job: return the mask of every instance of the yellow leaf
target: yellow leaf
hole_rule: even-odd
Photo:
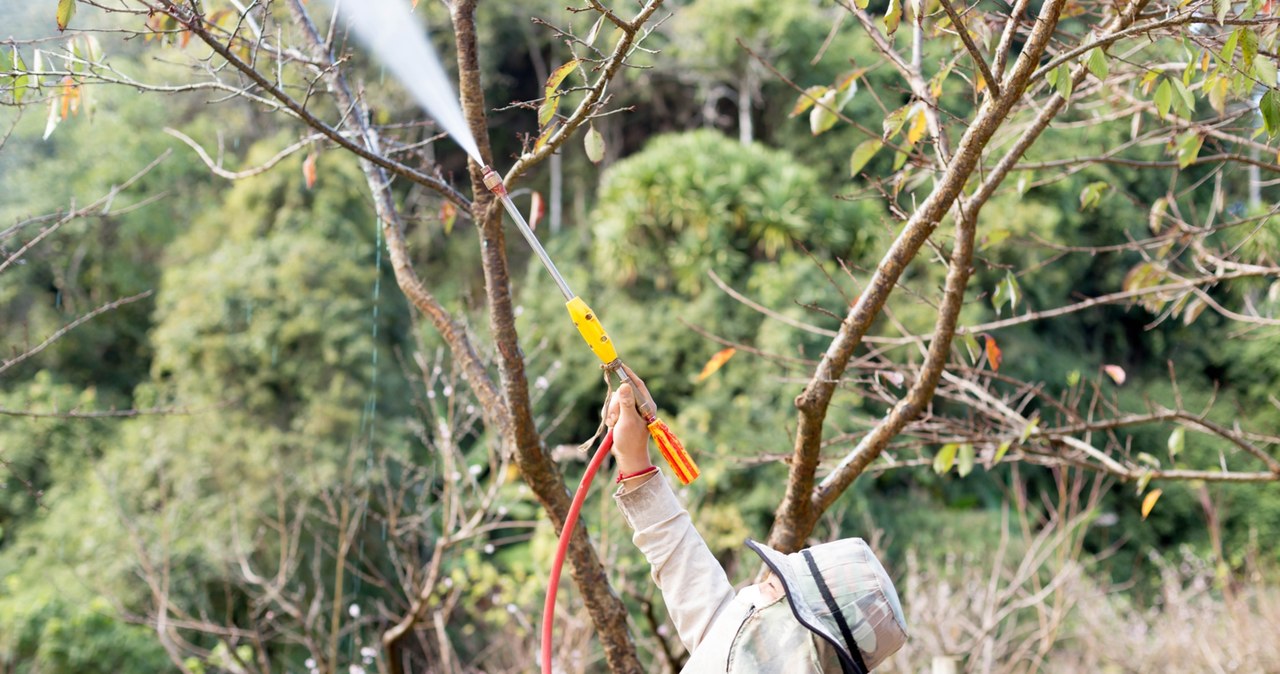
[[[64,31],[67,27],[76,10],[76,5],[75,0],[59,0],[56,12],[56,18],[57,26],[59,31]]]
[[[579,59],[573,59],[560,66],[550,75],[544,88],[544,101],[539,108],[538,115],[539,127],[545,127],[553,119],[557,109],[560,96],[558,89],[560,85],[573,69],[579,66]]]
[[[704,366],[697,378],[696,382],[702,382],[722,367],[736,352],[736,348],[730,347],[715,353]]]
[[[1162,489],[1156,488],[1147,493],[1142,502],[1141,511],[1142,518],[1145,520],[1162,494]]]
[[[918,105],[908,130],[907,139],[909,145],[913,145],[919,141],[924,135],[927,128],[927,119],[923,105]]]

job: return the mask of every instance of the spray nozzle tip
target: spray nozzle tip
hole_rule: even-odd
[[[506,189],[501,176],[488,165],[482,166],[482,176],[485,186],[491,191],[500,196],[506,194]]]

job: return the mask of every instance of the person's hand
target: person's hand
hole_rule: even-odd
[[[652,402],[642,381],[631,372],[628,367],[627,372],[635,386],[624,384],[611,396],[605,417],[606,426],[613,430],[614,445],[612,451],[617,461],[620,473],[629,474],[641,471],[652,465],[649,458],[648,447],[649,435],[646,422],[637,411],[637,393],[652,406]]]

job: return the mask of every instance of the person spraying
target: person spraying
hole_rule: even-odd
[[[735,592],[725,572],[695,528],[664,475],[649,461],[649,433],[637,407],[654,404],[642,380],[628,369],[628,380],[611,396],[604,421],[614,435],[612,452],[617,463],[619,488],[613,497],[633,532],[633,541],[651,565],[651,576],[661,591],[672,620],[690,656],[681,673],[719,672],[765,674],[839,673],[866,674],[899,649],[908,637],[898,593],[884,568],[861,538],[848,538],[785,554],[750,539],[745,543],[769,568],[766,579]]]

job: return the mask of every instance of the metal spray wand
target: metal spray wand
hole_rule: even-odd
[[[585,302],[572,291],[510,197],[501,177],[490,166],[482,166],[483,182],[500,200],[521,233],[556,283],[566,300],[566,307],[575,326],[592,351],[602,361],[604,369],[616,374],[622,383],[631,382],[612,342],[596,315]],[[695,462],[664,422],[657,418],[651,403],[648,399],[641,401],[638,411],[644,417],[650,433],[663,456],[682,484],[688,485],[701,473]]]

